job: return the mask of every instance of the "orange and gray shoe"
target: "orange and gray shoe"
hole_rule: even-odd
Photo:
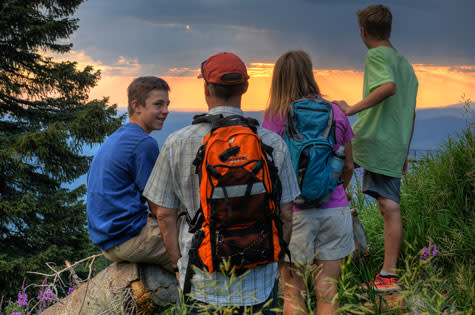
[[[377,274],[373,280],[369,284],[365,283],[362,284],[362,287],[366,289],[370,287],[376,291],[377,292],[390,292],[402,290],[398,283],[398,277],[396,276],[391,275],[385,276],[378,274]]]

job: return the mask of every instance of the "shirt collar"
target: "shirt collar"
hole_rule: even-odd
[[[244,114],[242,110],[238,108],[230,106],[218,106],[213,108],[208,111],[208,114],[213,115],[218,114],[222,114],[226,116],[229,115],[239,115],[243,116],[243,114]]]

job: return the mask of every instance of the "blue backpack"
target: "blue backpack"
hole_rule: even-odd
[[[331,102],[319,97],[313,98],[303,98],[292,103],[289,110],[286,127],[284,134],[284,138],[289,150],[294,170],[297,176],[301,192],[300,197],[296,200],[296,204],[304,208],[309,207],[316,207],[329,201],[332,192],[341,181],[340,177],[336,179],[332,175],[331,161],[334,157],[335,129],[335,124]]]

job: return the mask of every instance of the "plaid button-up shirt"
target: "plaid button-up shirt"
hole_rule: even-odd
[[[210,124],[203,123],[186,127],[173,133],[168,137],[163,146],[145,188],[143,195],[157,205],[167,208],[178,208],[180,205],[186,209],[192,218],[200,206],[199,178],[192,163],[205,136],[210,130]],[[196,270],[192,282],[191,294],[196,300],[215,305],[234,305],[239,306],[260,304],[269,297],[278,273],[277,263],[272,263],[254,268],[233,280],[218,272],[209,274],[200,270]],[[266,129],[259,127],[258,134],[264,143],[274,148],[273,155],[283,187],[281,203],[287,203],[293,201],[300,193],[295,174],[293,170],[287,147],[280,136]],[[180,273],[180,284],[183,289],[185,273],[188,262],[188,254],[193,235],[189,233],[187,224],[184,219],[179,229],[179,245],[182,256],[178,262],[178,266]],[[219,106],[210,110],[208,114],[239,115],[244,115],[240,109],[226,106]]]

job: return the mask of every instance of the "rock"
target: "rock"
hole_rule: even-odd
[[[145,314],[152,314],[156,310],[158,306],[165,306],[169,304],[176,303],[178,297],[177,284],[175,275],[163,270],[158,265],[127,263],[113,263],[88,282],[83,284],[66,297],[44,311],[42,314],[51,315],[88,314],[132,314],[136,313]]]
[[[175,274],[171,274],[163,269],[151,264],[140,264],[139,267],[140,278],[142,281],[144,287],[147,291],[151,293],[149,297],[159,306],[165,306],[171,303],[176,303],[178,299],[178,293],[177,289],[178,285]]]
[[[358,211],[355,207],[350,209],[352,216],[352,221],[355,249],[351,257],[355,260],[368,256],[369,252],[369,248],[367,245],[367,238],[365,230],[362,224],[358,218]]]

